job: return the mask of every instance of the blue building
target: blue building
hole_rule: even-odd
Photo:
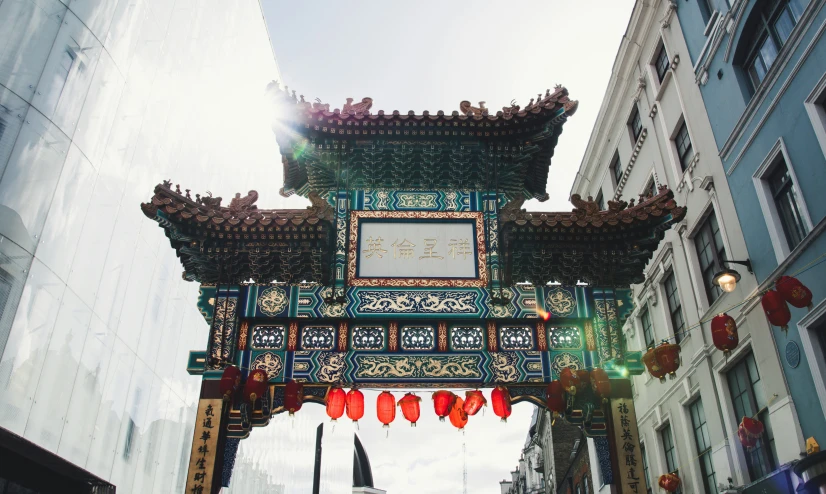
[[[673,2],[702,94],[748,248],[750,262],[760,284],[758,292],[770,288],[781,275],[796,275],[814,294],[812,310],[791,308],[792,318],[787,333],[773,326],[771,336],[776,344],[799,423],[770,423],[768,438],[797,432],[802,452],[805,439],[812,437],[826,447],[826,358],[826,262],[826,238],[822,234],[826,226],[826,70],[826,0],[684,0]],[[746,460],[752,481],[775,468],[770,447]],[[746,323],[764,317],[756,291],[751,299],[735,310]],[[764,399],[770,416],[773,405],[771,395]],[[730,265],[745,274],[745,266]]]

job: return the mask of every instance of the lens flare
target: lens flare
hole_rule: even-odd
[[[543,320],[546,321],[550,319],[551,315],[550,313],[542,309],[537,307],[536,310],[537,315]]]

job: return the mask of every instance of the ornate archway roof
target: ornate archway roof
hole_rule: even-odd
[[[434,190],[487,190],[505,193],[512,197],[547,199],[546,186],[549,166],[563,123],[577,110],[578,102],[569,98],[567,90],[561,86],[537,95],[523,108],[513,103],[493,113],[481,101],[477,107],[466,101],[460,102],[459,111],[430,113],[370,111],[373,103],[371,97],[354,104],[350,97],[341,109],[331,109],[329,104],[308,102],[274,83],[269,88],[277,116],[274,128],[281,152],[284,169],[283,195],[317,193],[322,195],[332,190],[351,189]]]

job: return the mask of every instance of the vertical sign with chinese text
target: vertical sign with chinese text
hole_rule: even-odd
[[[210,494],[215,466],[216,454],[221,417],[222,405],[222,399],[200,399],[196,419],[185,494]]]
[[[614,477],[614,481],[621,494],[646,493],[646,481],[644,477],[640,448],[640,443],[633,400],[629,398],[610,399],[614,441],[616,448],[618,471]]]

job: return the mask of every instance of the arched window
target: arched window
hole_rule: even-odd
[[[737,56],[738,63],[746,72],[753,91],[760,85],[776,59],[779,52],[788,39],[794,27],[799,21],[805,8],[811,0],[761,0],[755,5],[743,31],[743,36]]]
[[[582,485],[582,490],[583,494],[590,494],[589,483],[589,479],[587,475],[587,474],[583,476]]]

